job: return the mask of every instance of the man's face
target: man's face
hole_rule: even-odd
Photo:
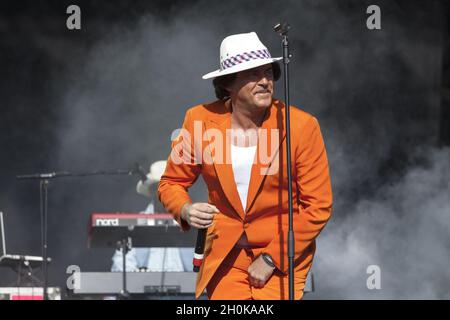
[[[230,93],[232,99],[243,105],[244,105],[250,108],[266,108],[270,106],[272,102],[273,88],[273,72],[271,64],[267,64],[259,67],[242,71],[236,74],[236,77],[229,87],[227,88]]]

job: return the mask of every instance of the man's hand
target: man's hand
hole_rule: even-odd
[[[199,229],[203,229],[207,228],[211,226],[213,222],[214,215],[220,211],[213,205],[208,203],[195,203],[191,204],[187,203],[182,207],[181,214],[181,218],[186,221],[189,225]]]
[[[273,273],[275,268],[268,265],[263,259],[261,255],[255,259],[248,269],[250,285],[256,288],[262,288]]]

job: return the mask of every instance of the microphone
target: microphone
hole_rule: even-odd
[[[207,229],[203,229],[198,229],[197,239],[196,242],[194,255],[193,262],[193,271],[198,273],[203,262],[204,254],[205,241],[206,237],[206,233]]]
[[[141,181],[144,182],[148,179],[145,173],[142,168],[137,161],[134,165],[133,172],[137,174],[139,176]]]
[[[287,35],[288,32],[290,28],[290,25],[288,23],[284,22],[283,23],[279,23],[274,26],[274,31],[278,33],[279,35],[283,36]]]
[[[140,179],[137,184],[136,189],[137,193],[149,198],[152,198],[152,194],[150,188],[152,181],[150,180],[142,169],[140,165],[136,162],[133,169],[133,173],[137,174],[140,178]]]

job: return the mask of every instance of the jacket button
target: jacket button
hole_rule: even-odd
[[[246,222],[245,221],[244,226],[245,229],[248,228],[249,224],[250,223]]]

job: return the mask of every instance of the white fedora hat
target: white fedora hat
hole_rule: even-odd
[[[164,160],[154,162],[150,167],[150,171],[147,175],[147,180],[143,182],[140,180],[137,185],[136,189],[138,193],[145,196],[150,197],[152,196],[150,188],[150,186],[154,184],[159,182],[165,170],[166,166],[166,161]]]
[[[201,77],[204,79],[208,79],[217,77],[238,72],[274,62],[282,59],[282,57],[272,58],[268,50],[260,40],[255,32],[249,32],[251,33],[246,33],[231,35],[225,38],[222,42],[220,48],[220,69],[206,74]]]

